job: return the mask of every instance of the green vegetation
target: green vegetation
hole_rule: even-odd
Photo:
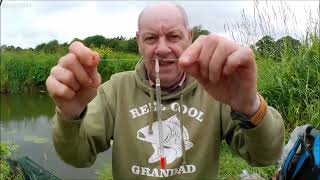
[[[59,54],[48,54],[41,52],[35,52],[27,50],[21,50],[17,51],[5,51],[1,53],[1,63],[0,72],[1,86],[0,93],[11,93],[29,91],[35,88],[39,88],[44,89],[44,85],[47,78],[50,72],[51,67],[53,67],[57,62],[59,58]]]
[[[10,157],[11,153],[11,151],[15,150],[17,148],[15,145],[9,146],[8,144],[1,142],[0,143],[0,180],[20,180],[24,179],[21,170],[17,169],[16,173],[15,171],[14,173],[10,168],[9,164],[7,163],[6,159]]]
[[[258,87],[259,91],[269,104],[279,110],[285,121],[287,136],[292,129],[298,125],[309,123],[320,129],[320,40],[318,27],[319,23],[319,19],[314,19],[311,14],[308,18],[310,27],[306,27],[305,37],[299,40],[295,39],[288,35],[277,40],[273,39],[276,37],[275,31],[284,32],[271,22],[297,22],[294,16],[290,10],[283,6],[278,10],[272,7],[273,11],[277,16],[271,17],[258,7],[258,1],[256,1],[255,10],[257,19],[249,20],[244,12],[242,14],[243,22],[232,24],[226,24],[225,28],[226,32],[230,33],[234,40],[248,45],[252,48],[255,54],[258,67]],[[0,71],[1,93],[13,93],[37,90],[45,90],[45,81],[49,74],[51,67],[55,65],[60,57],[66,53],[69,44],[66,43],[60,44],[55,40],[41,44],[34,49],[22,49],[18,47],[8,46],[1,46],[1,62]],[[127,39],[121,36],[114,38],[106,38],[99,35],[95,35],[82,40],[76,38],[73,40],[79,40],[99,53],[102,60],[99,65],[98,69],[104,81],[108,80],[112,74],[123,71],[133,70],[139,58],[138,50],[135,38]],[[252,168],[243,160],[230,151],[230,150],[224,142],[221,151],[219,175],[219,179],[237,179],[244,168],[250,173],[256,172],[267,179],[271,179],[277,166],[274,165],[263,168]],[[107,165],[97,172],[98,179],[112,179],[112,174],[111,167]],[[201,26],[195,26],[193,29],[194,35],[209,34],[209,31],[203,30]],[[2,164],[3,154],[3,147],[1,144],[1,169],[5,169],[2,173],[6,173],[6,167]]]
[[[97,178],[99,180],[112,180],[112,169],[111,165],[105,164],[101,169],[96,172]]]
[[[240,179],[240,174],[241,174],[243,170],[247,170],[250,174],[255,173],[259,174],[262,177],[266,179],[271,179],[272,175],[273,176],[276,169],[276,165],[274,165],[267,167],[252,167],[248,165],[246,161],[240,158],[235,154],[231,151],[227,144],[226,142],[222,143],[220,158],[219,170],[218,179],[224,180],[235,179]]]
[[[26,50],[5,50],[1,53],[0,80],[1,84],[0,93],[14,93],[27,92],[41,90],[45,90],[45,82],[50,73],[50,69],[55,65],[56,65],[62,54],[56,53],[48,53]],[[108,79],[113,74],[117,72],[128,70],[133,70],[137,61],[139,58],[139,56],[135,54],[122,52],[117,52],[107,48],[93,48],[102,55],[102,60],[98,67],[98,69],[102,76],[104,81]]]
[[[258,55],[257,57],[259,73],[258,85],[260,93],[264,96],[269,104],[279,110],[286,122],[287,128],[291,129],[298,125],[309,123],[320,129],[320,51],[320,36],[310,36],[309,43],[305,43],[300,46],[296,53],[293,52],[291,46],[285,47],[281,54],[281,62],[273,61],[269,58],[265,58]]]
[[[265,98],[269,105],[276,107],[282,114],[289,132],[296,126],[302,124],[309,123],[320,129],[320,62],[319,58],[320,40],[319,36],[313,35],[309,35],[304,42],[292,44],[297,41],[290,37],[285,37],[290,41],[275,41],[269,37],[264,37],[252,47],[255,53],[259,71],[258,84],[259,91]],[[55,65],[62,54],[56,53],[49,53],[26,50],[5,50],[1,55],[1,93],[8,93],[21,92],[44,88],[45,81],[50,72],[51,67]],[[136,54],[131,53],[114,51],[109,47],[102,46],[98,48],[90,46],[101,55],[102,60],[99,65],[98,69],[104,81],[108,80],[112,74],[123,71],[134,69],[135,65],[140,57]],[[244,168],[251,173],[256,172],[267,179],[270,179],[274,173],[275,165],[264,168],[252,168],[244,161],[231,152],[225,144],[222,147],[222,154],[220,164],[219,179],[231,179],[239,176]],[[96,173],[99,179],[112,179],[112,172],[110,167]],[[265,49],[268,49],[273,52],[266,52]],[[275,46],[278,51],[274,52]]]

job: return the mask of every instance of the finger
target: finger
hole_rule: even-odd
[[[198,58],[201,52],[202,46],[202,39],[204,39],[204,36],[201,36],[190,46],[183,52],[179,59],[178,64],[181,69],[186,72],[190,74],[197,79],[200,80],[201,76],[200,71],[200,66],[198,60]]]
[[[205,38],[205,36],[200,36],[196,41],[183,52],[179,59],[179,64],[183,69],[184,67],[186,68],[188,67],[197,61],[202,49],[202,46],[203,42],[202,42]]]
[[[60,99],[71,100],[75,95],[75,90],[74,92],[71,88],[55,79],[54,77],[50,75],[46,81],[47,89],[51,97],[53,97],[53,99]]]
[[[218,37],[216,36],[208,36],[204,42],[203,40],[203,47],[201,51],[201,53],[198,59],[198,61],[200,65],[200,71],[202,78],[208,80],[209,78],[209,65],[212,55],[214,52],[215,51],[218,40]]]
[[[64,68],[60,66],[56,66],[51,69],[51,73],[50,73],[55,79],[64,84],[70,87],[75,91],[78,91],[80,88],[80,86],[76,78],[72,72],[67,69]]]
[[[79,83],[84,86],[88,87],[92,85],[93,81],[90,77],[89,75],[77,58],[73,53],[70,53],[60,59],[58,64],[65,68],[70,70],[75,76]]]
[[[69,52],[75,54],[77,58],[78,58],[81,64],[87,66],[96,66],[97,64],[94,60],[94,54],[92,50],[85,46],[80,42],[78,41],[76,41],[72,43],[69,48]]]
[[[101,77],[97,70],[96,66],[95,68],[90,69],[88,72],[89,75],[93,81],[91,85],[91,87],[98,87],[101,83]]]
[[[250,65],[251,66],[255,69],[254,55],[251,49],[249,48],[239,48],[238,50],[233,53],[228,57],[225,65],[223,70],[223,74],[228,75],[229,75],[236,72],[237,69],[241,67],[248,67],[251,69]]]
[[[222,39],[218,42],[216,49],[212,55],[209,67],[209,80],[214,83],[218,82],[220,79],[223,67],[224,67],[226,60],[230,54],[236,50],[236,48],[235,44],[229,41]]]
[[[100,61],[100,56],[98,52],[94,51],[93,50],[92,56],[93,54],[93,61],[95,65],[95,67],[97,67]]]
[[[97,70],[97,66],[92,66],[94,67],[90,67],[85,70],[88,72],[88,73],[91,79],[93,80],[91,88],[92,87],[98,87],[101,83],[101,77]],[[98,64],[100,60],[100,57],[98,53],[97,52],[93,52],[93,58],[94,62]]]

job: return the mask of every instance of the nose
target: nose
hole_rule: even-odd
[[[171,50],[168,44],[168,43],[165,38],[160,38],[157,45],[155,52],[156,56],[162,57],[166,57],[166,54],[167,56],[170,52],[171,54]]]

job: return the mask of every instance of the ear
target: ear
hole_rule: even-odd
[[[136,39],[138,46],[139,51],[140,55],[142,52],[141,51],[140,38],[140,32],[138,31],[136,31]]]

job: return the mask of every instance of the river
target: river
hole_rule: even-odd
[[[96,173],[104,167],[111,167],[111,149],[98,155],[97,160],[94,165],[89,168],[75,168],[63,162],[55,152],[51,136],[52,119],[54,112],[54,105],[49,96],[45,93],[40,94],[31,94],[9,95],[1,95],[1,118],[0,122],[1,138],[1,142],[4,142],[17,145],[17,149],[13,152],[12,157],[17,158],[24,156],[29,156],[34,161],[56,176],[62,179],[96,179],[97,177]]]

